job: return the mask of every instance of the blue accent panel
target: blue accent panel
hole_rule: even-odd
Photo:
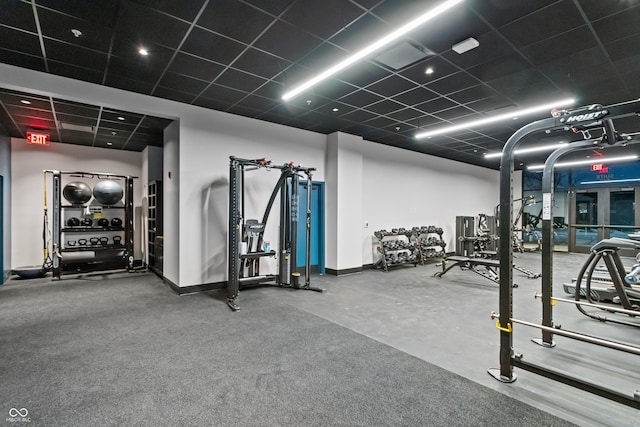
[[[4,176],[0,175],[0,284],[3,284],[5,275],[4,272],[4,211],[4,207],[3,203],[4,199],[3,197],[4,193],[3,181],[3,177]]]
[[[312,182],[311,205],[311,243],[310,266],[318,266],[320,273],[323,274],[324,264],[324,183]],[[299,190],[300,204],[298,224],[298,240],[297,244],[298,250],[297,267],[303,267],[306,259],[306,204],[307,192],[306,183],[301,183]]]

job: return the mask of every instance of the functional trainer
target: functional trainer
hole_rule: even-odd
[[[244,287],[266,285],[324,292],[324,289],[310,286],[310,246],[312,173],[315,169],[287,163],[281,166],[274,166],[271,161],[264,159],[244,159],[230,156],[229,214],[228,251],[228,287],[227,304],[234,312],[240,309],[238,302],[240,289]],[[273,190],[261,221],[245,218],[244,187],[245,172],[261,169],[265,170],[274,169],[280,170],[281,174]],[[304,283],[300,285],[300,273],[296,271],[298,255],[297,239],[298,233],[299,194],[298,190],[301,177],[306,179],[307,184],[306,217],[306,246],[304,270]],[[265,227],[275,200],[280,195],[280,221],[278,245],[277,251],[267,247],[264,241]],[[279,258],[277,274],[260,274],[260,260],[267,257]]]

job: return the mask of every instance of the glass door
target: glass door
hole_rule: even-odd
[[[640,194],[640,188],[608,188],[596,189],[574,193],[574,201],[571,205],[570,220],[569,251],[587,253],[592,245],[603,239],[612,238],[628,238],[629,234],[637,231],[640,224],[639,212],[635,209],[635,202]],[[620,251],[621,256],[635,256],[634,251]]]

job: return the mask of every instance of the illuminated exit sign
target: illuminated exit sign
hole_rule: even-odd
[[[32,132],[28,131],[26,134],[26,139],[28,144],[38,145],[45,146],[50,146],[50,134],[46,133]]]
[[[592,164],[591,167],[591,171],[592,171],[600,173],[607,173],[608,171],[608,167],[601,163],[597,164]]]

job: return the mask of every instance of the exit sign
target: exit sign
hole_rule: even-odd
[[[28,144],[38,145],[45,146],[50,146],[50,134],[46,133],[35,132],[27,131],[26,134],[26,139]]]
[[[592,164],[591,167],[591,171],[592,171],[600,173],[607,173],[608,171],[608,167],[601,163],[597,164]]]

